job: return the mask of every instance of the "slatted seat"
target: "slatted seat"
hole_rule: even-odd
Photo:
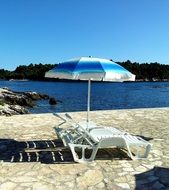
[[[150,151],[152,144],[140,137],[129,134],[113,127],[96,127],[96,126],[88,128],[85,127],[79,123],[74,123],[76,124],[72,124],[70,128],[58,131],[57,133],[59,137],[63,140],[64,145],[69,147],[70,148],[73,155],[74,160],[77,162],[83,162],[92,161],[94,160],[97,153],[98,149],[103,148],[108,148],[115,147],[119,148],[126,149],[129,157],[134,160],[135,159],[140,159],[147,158],[148,155]],[[86,152],[89,148],[91,151],[91,153],[90,157],[86,157]],[[81,152],[81,157],[77,156],[79,151]]]

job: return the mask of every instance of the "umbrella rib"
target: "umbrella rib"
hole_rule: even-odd
[[[80,57],[76,64],[75,68],[73,69],[72,74],[73,77],[74,74],[73,73],[77,73],[75,72],[79,62],[80,62],[81,58]],[[77,75],[75,75],[75,76],[76,76]]]

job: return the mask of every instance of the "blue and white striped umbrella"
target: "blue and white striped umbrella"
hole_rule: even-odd
[[[68,79],[77,80],[88,80],[88,95],[87,116],[87,125],[86,125],[88,128],[89,122],[90,100],[90,84],[91,80],[98,81],[112,81],[116,82],[129,81],[134,81],[135,79],[135,75],[134,75],[121,66],[110,60],[98,58],[86,57],[82,57],[80,58],[72,59],[62,63],[59,63],[56,67],[49,71],[45,73],[45,77],[52,78]]]
[[[86,80],[105,81],[115,81],[119,82],[126,81],[134,81],[135,79],[135,75],[134,75],[125,69],[121,66],[112,61],[106,59],[87,57],[82,57],[80,58],[72,59],[62,63],[60,63],[53,69],[49,71],[45,74],[46,77],[53,78],[67,79],[78,80]]]

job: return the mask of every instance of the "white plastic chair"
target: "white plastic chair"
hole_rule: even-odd
[[[98,149],[103,148],[108,148],[115,147],[128,150],[127,151],[127,153],[130,158],[134,160],[135,159],[140,159],[147,158],[148,155],[150,151],[152,145],[151,144],[140,137],[135,136],[112,127],[95,127],[95,126],[87,128],[82,125],[79,124],[81,123],[77,123],[72,120],[71,116],[65,114],[66,119],[64,118],[66,122],[70,123],[71,127],[66,129],[59,129],[61,130],[56,129],[58,135],[62,140],[65,146],[69,147],[76,162],[83,162],[92,161],[94,160],[97,153]],[[91,153],[89,157],[86,153],[89,149]],[[143,153],[141,155],[140,153],[142,149]],[[81,156],[79,156],[79,151],[81,154]]]

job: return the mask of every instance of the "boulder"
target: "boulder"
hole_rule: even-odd
[[[17,114],[26,114],[30,112],[27,109],[27,107],[31,107],[35,106],[35,101],[43,99],[45,100],[50,99],[49,102],[51,105],[55,105],[57,103],[55,99],[56,98],[51,98],[47,95],[46,94],[42,94],[35,92],[16,92],[11,90],[6,87],[2,88],[0,88],[0,115],[8,115],[6,116]]]
[[[41,99],[40,94],[39,94],[35,92],[24,92],[23,95],[24,93],[25,97],[27,97],[31,99],[32,100],[40,100]]]
[[[38,100],[45,99],[49,99],[49,96],[48,95],[35,92],[24,92],[23,94],[28,97],[32,99],[33,100]]]
[[[27,97],[23,95],[17,95],[17,94],[15,95],[11,94],[13,95],[6,94],[4,97],[5,102],[12,105],[17,105],[24,106],[33,107],[35,105],[31,98]]]
[[[28,114],[29,112],[27,109],[21,106],[17,105],[11,105],[8,107],[12,110],[17,114]]]
[[[6,104],[2,106],[0,106],[0,115],[4,115],[8,116],[22,114],[28,114],[29,112],[25,107],[17,105],[10,105]]]
[[[49,104],[52,105],[56,105],[57,103],[56,99],[52,97],[50,98],[49,99]]]
[[[48,95],[44,94],[39,94],[39,95],[41,98],[42,99],[48,100],[50,97]]]

